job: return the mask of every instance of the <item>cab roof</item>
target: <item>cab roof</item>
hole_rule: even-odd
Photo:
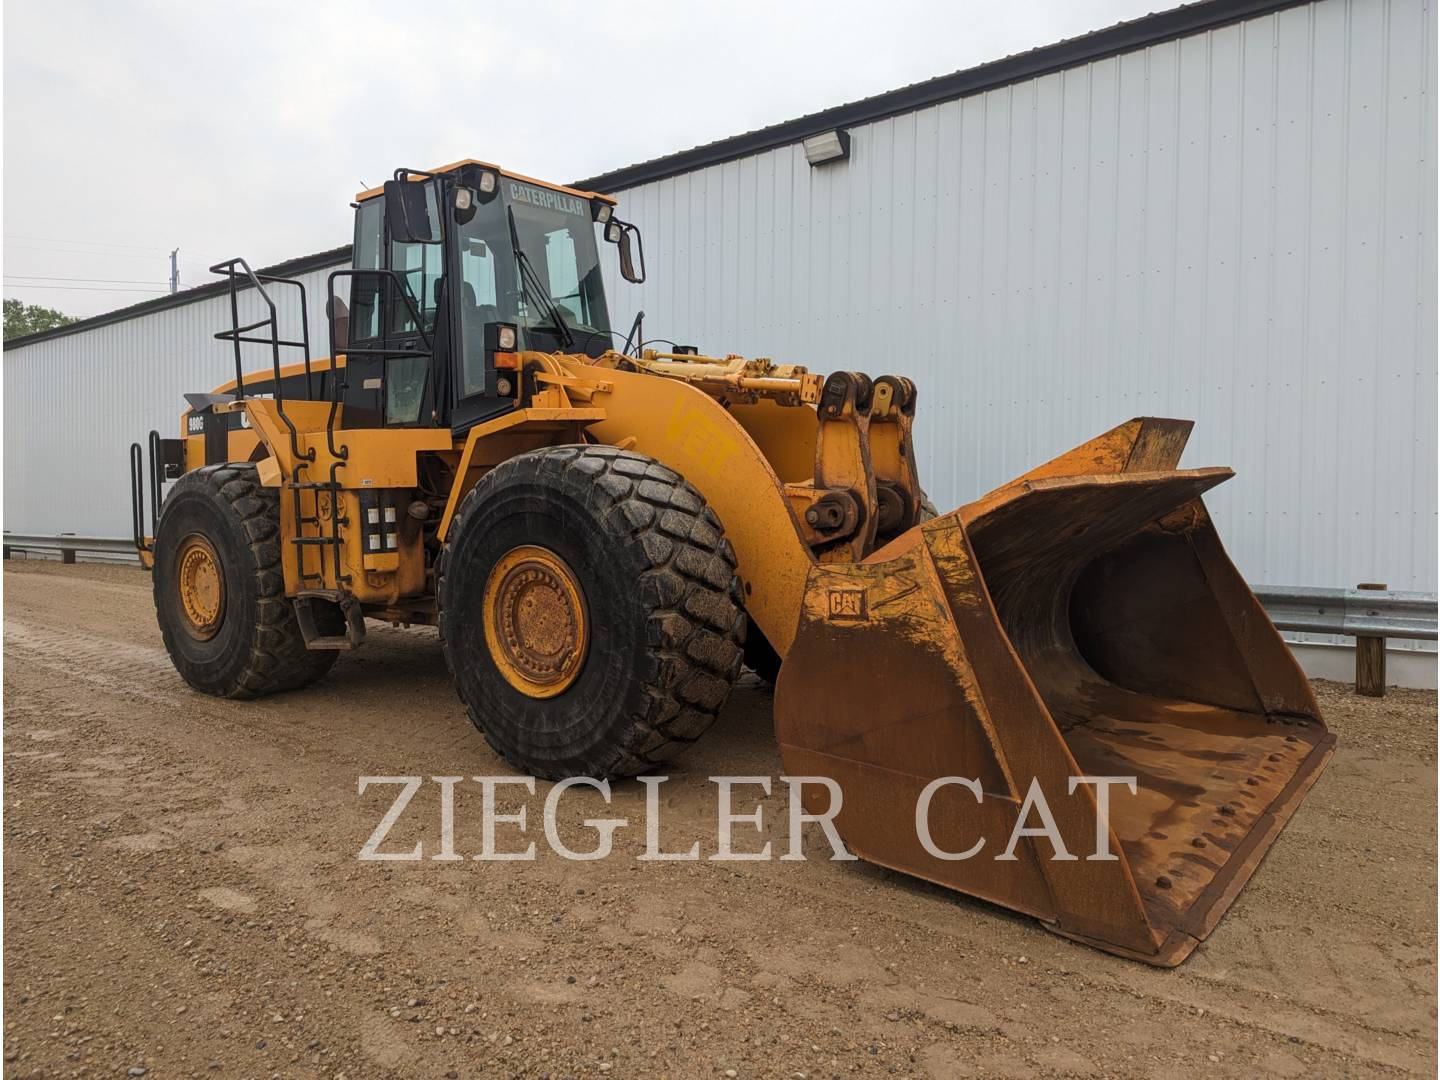
[[[440,174],[451,172],[465,166],[474,165],[493,170],[502,176],[589,200],[597,199],[613,205],[618,202],[613,196],[575,188],[566,185],[545,181],[507,170],[494,164],[473,159],[463,159],[431,169],[429,173]],[[383,194],[383,186],[372,188],[358,193],[355,198],[356,202],[362,202]]]

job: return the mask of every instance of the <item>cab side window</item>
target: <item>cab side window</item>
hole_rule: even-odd
[[[373,341],[381,335],[379,298],[383,292],[383,282],[377,277],[364,276],[351,279],[351,303],[349,337],[356,341]],[[358,211],[353,262],[354,269],[382,269],[381,260],[384,200],[382,196],[362,203]]]
[[[472,238],[461,252],[461,282],[458,300],[463,331],[464,352],[461,368],[460,397],[466,397],[485,392],[484,339],[484,325],[499,320],[495,259],[489,247],[481,240]]]

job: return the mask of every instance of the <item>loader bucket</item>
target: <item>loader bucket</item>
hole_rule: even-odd
[[[1058,933],[1160,967],[1179,964],[1214,927],[1320,772],[1333,749],[1307,681],[1223,549],[1200,497],[1230,474],[1229,469],[1175,469],[1190,426],[1182,421],[1134,420],[973,503],[910,530],[860,564],[819,564],[810,571],[796,637],[779,675],[774,717],[788,773],[832,777],[844,795],[836,825],[852,852],[869,860],[1037,917]],[[1097,788],[1072,777],[1134,777],[1136,791],[1110,786],[1108,831],[1097,831]],[[983,796],[950,781],[935,788],[928,806],[928,848],[916,819],[922,791],[943,776],[975,779]],[[1045,818],[1033,804],[1018,821],[1033,784],[1054,818],[1052,836],[1039,835]],[[826,809],[824,788],[806,786],[812,813]]]

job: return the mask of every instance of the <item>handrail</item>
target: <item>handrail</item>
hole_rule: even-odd
[[[299,280],[271,275],[257,275],[242,256],[211,265],[210,272],[227,277],[232,317],[232,329],[216,332],[215,339],[233,342],[236,370],[236,398],[243,401],[245,394],[241,342],[267,345],[271,347],[273,372],[272,393],[279,416],[287,427],[291,445],[292,458],[297,461],[315,461],[315,451],[313,447],[302,453],[298,441],[298,429],[285,412],[281,370],[280,350],[282,346],[301,348],[305,371],[307,400],[313,400],[313,380],[308,333],[308,310],[305,287]],[[263,283],[292,285],[299,290],[302,334],[300,342],[279,338],[278,309]],[[239,270],[259,294],[269,313],[269,317],[242,326],[238,312]],[[254,338],[244,336],[250,331],[269,326],[269,338]]]
[[[152,429],[148,438],[148,445],[150,456],[150,480],[152,536],[157,534],[162,500],[163,484],[162,440],[158,431]]]
[[[130,445],[130,463],[132,530],[131,546],[137,551],[148,550],[144,526],[144,502],[143,451],[139,442]],[[50,543],[63,539],[30,536],[21,534],[18,540],[35,542],[37,546],[58,546],[64,551],[63,545]],[[6,551],[12,546],[28,546],[13,539],[13,534],[6,532],[3,537]]]

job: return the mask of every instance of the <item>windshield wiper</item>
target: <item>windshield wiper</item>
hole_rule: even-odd
[[[539,295],[553,324],[565,347],[569,349],[575,349],[575,339],[558,306],[550,295],[521,246],[518,235],[513,208],[507,208],[512,243],[521,275],[521,292],[528,298],[527,280]]]

